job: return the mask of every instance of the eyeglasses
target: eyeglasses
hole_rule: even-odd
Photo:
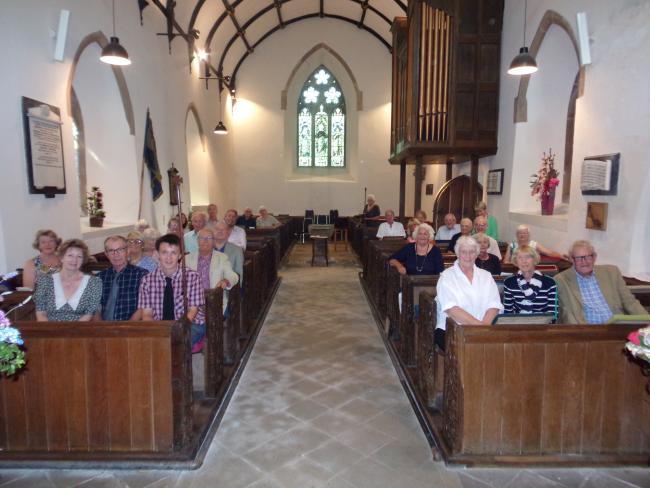
[[[587,260],[593,260],[594,258],[594,254],[588,254],[590,255],[577,256],[573,256],[573,260],[576,262],[584,262]]]
[[[125,252],[127,248],[125,247],[119,247],[121,248],[109,249],[105,250],[106,254],[110,255],[114,255],[120,253]]]
[[[143,244],[143,240],[139,239],[128,239],[127,242],[129,244]]]
[[[202,236],[197,238],[199,239],[197,240],[206,241],[212,241],[214,238],[210,236]]]

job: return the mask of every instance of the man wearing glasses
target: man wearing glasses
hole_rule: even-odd
[[[139,289],[141,279],[148,273],[145,269],[129,264],[127,258],[127,240],[121,236],[109,236],[104,243],[105,253],[112,266],[100,272],[99,276],[102,281],[102,296],[101,300],[102,310],[102,319],[106,321],[140,320],[140,312],[138,308]]]
[[[628,289],[618,268],[612,265],[603,265],[595,266],[597,255],[593,246],[589,241],[579,240],[572,244],[569,255],[574,266],[555,276],[558,288],[560,315],[560,323],[581,323],[598,324],[607,323],[614,314],[639,315],[648,314],[645,309]]]

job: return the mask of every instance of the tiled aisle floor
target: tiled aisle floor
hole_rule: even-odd
[[[333,255],[334,263],[328,268],[309,268],[310,247],[298,245],[282,271],[283,281],[243,376],[201,469],[187,472],[4,471],[0,471],[0,486],[5,487],[157,487],[196,487],[241,488],[284,487],[308,488],[321,486],[351,488],[414,487],[460,487],[469,488],[532,487],[629,488],[633,486],[650,487],[650,469],[592,470],[447,469],[442,463],[432,463],[430,450],[394,371],[375,326],[357,278],[358,269],[349,255],[341,253]]]

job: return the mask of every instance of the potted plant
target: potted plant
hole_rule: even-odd
[[[103,227],[103,222],[106,215],[105,211],[103,209],[103,195],[99,187],[93,186],[88,194],[88,204],[87,202],[88,210],[90,227]]]

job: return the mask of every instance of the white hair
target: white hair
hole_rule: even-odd
[[[430,240],[433,240],[435,236],[435,232],[433,228],[429,225],[425,223],[421,223],[413,230],[412,235],[413,238],[416,239],[420,229],[425,229],[428,231]]]
[[[368,194],[367,196],[367,200],[372,200],[373,202],[376,201],[375,196],[374,194]]]
[[[521,231],[526,231],[530,232],[528,225],[522,224],[518,226],[517,227],[516,231],[518,232]]]
[[[470,236],[462,236],[458,238],[458,239],[455,245],[454,251],[457,256],[462,248],[471,249],[474,253],[479,254],[480,252],[480,246],[478,242],[474,238]]]
[[[258,211],[266,210],[266,207],[264,205],[260,205],[258,209]]]

